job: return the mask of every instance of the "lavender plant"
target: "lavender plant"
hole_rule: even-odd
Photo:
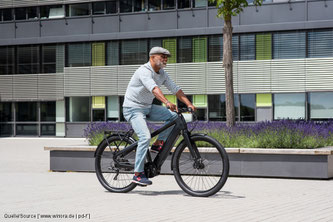
[[[280,120],[282,121],[264,122],[250,124],[240,123],[231,128],[227,127],[225,123],[221,122],[198,122],[193,132],[196,133],[204,133],[216,138],[224,147],[275,148],[315,148],[329,146],[333,146],[333,121],[322,122],[304,121]],[[130,129],[130,125],[127,123],[102,122],[98,123],[90,123],[84,131],[85,138],[86,137],[91,145],[97,145],[103,138],[103,134],[104,130],[122,130],[126,131]],[[150,130],[153,131],[161,126],[152,123],[148,123]],[[188,123],[189,130],[195,126],[195,123]]]

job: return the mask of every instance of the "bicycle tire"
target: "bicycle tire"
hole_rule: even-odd
[[[136,183],[132,183],[132,178],[134,174],[134,170],[128,170],[117,167],[113,159],[113,153],[109,150],[118,148],[120,150],[135,142],[133,138],[122,138],[118,135],[115,135],[108,138],[108,142],[105,140],[99,145],[96,151],[95,164],[95,168],[97,177],[102,186],[106,189],[111,192],[123,193],[128,192],[132,190],[136,187]],[[135,151],[133,151],[124,157],[123,161],[127,161],[134,165],[135,155]],[[117,176],[117,170],[119,170],[119,174]],[[120,146],[125,145],[127,146]],[[120,142],[123,141],[123,143]]]
[[[191,141],[196,144],[202,160],[201,165],[196,164],[189,151],[187,145],[184,141],[180,144],[175,151],[172,163],[174,175],[176,181],[183,191],[192,196],[207,197],[215,194],[221,190],[227,180],[229,173],[229,161],[227,153],[221,144],[213,138],[206,135],[191,135]],[[204,146],[206,148],[198,147],[199,143]],[[212,157],[215,160],[211,161]]]

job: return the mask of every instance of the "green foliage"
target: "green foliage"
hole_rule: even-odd
[[[209,0],[209,2],[217,4],[216,5],[217,10],[218,8],[218,17],[222,17],[225,18],[229,16],[235,16],[241,13],[245,7],[246,8],[248,6],[248,2],[245,0]],[[263,0],[254,0],[253,3],[254,5],[259,6],[262,4]]]

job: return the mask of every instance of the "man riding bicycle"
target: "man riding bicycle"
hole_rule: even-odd
[[[164,70],[166,66],[168,58],[171,54],[168,50],[161,47],[153,47],[150,51],[149,55],[150,57],[149,62],[143,65],[135,71],[129,83],[127,88],[123,105],[123,114],[125,118],[131,125],[138,137],[138,144],[136,152],[133,182],[142,185],[151,185],[152,183],[146,176],[144,173],[144,164],[145,158],[151,139],[150,133],[145,119],[153,121],[165,121],[165,125],[177,118],[177,114],[172,111],[178,111],[177,106],[166,99],[160,88],[162,84],[173,94],[189,108],[195,111],[196,109],[183,92],[180,87],[175,84]],[[173,127],[171,127],[160,134],[155,142],[152,146],[151,151],[159,152]],[[155,97],[167,107],[157,105],[151,103]]]

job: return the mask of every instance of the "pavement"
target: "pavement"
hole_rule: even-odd
[[[161,175],[152,179],[153,185],[146,187],[138,187],[129,193],[121,194],[107,192],[99,183],[94,173],[60,172],[49,172],[49,151],[44,151],[43,146],[78,145],[87,145],[85,139],[59,138],[0,138],[0,222],[24,221],[22,222],[37,221],[63,222],[72,221],[108,222],[127,221],[245,221],[333,221],[333,180],[274,179],[264,178],[250,178],[230,177],[222,190],[215,195],[207,198],[192,197],[186,194],[181,190],[172,176]]]

